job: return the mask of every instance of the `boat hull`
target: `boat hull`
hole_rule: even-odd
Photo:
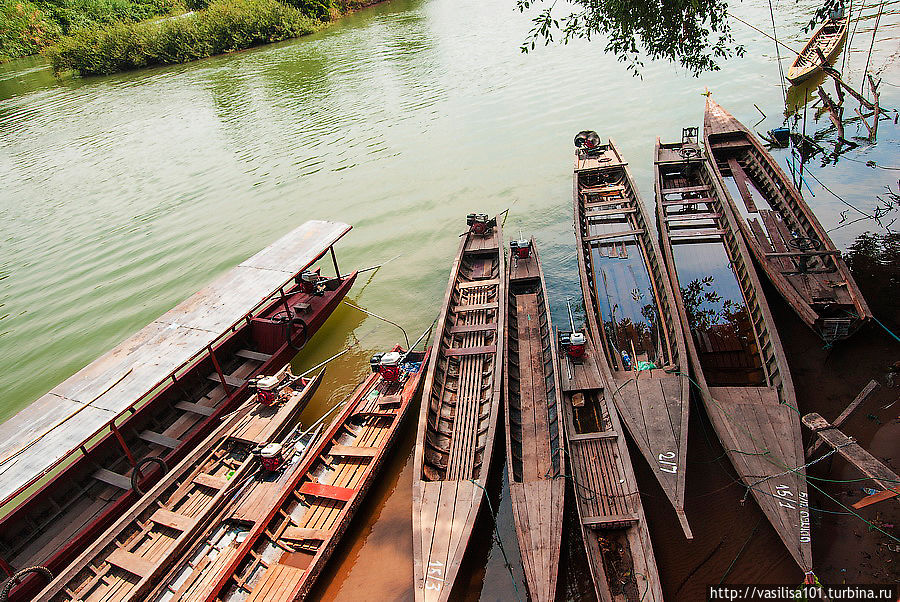
[[[464,235],[451,271],[446,294],[438,320],[433,353],[426,377],[414,456],[413,503],[414,588],[416,600],[433,602],[447,600],[452,590],[483,500],[494,449],[502,386],[503,336],[505,325],[505,258],[500,227],[498,223],[492,230],[484,234],[469,232]]]
[[[507,312],[504,413],[507,467],[510,495],[519,548],[530,596],[533,601],[552,602],[556,597],[565,495],[563,444],[559,414],[561,404],[556,352],[552,323],[547,303],[547,291],[539,255],[532,238],[528,243],[528,257],[510,257],[507,275]]]

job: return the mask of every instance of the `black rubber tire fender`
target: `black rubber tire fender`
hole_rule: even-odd
[[[36,565],[24,568],[18,571],[6,580],[0,593],[0,602],[7,602],[10,594],[12,590],[17,584],[21,583],[22,579],[31,573],[36,573],[45,577],[48,583],[53,580],[54,576],[50,570],[43,566]]]
[[[166,463],[162,458],[154,456],[150,456],[140,460],[137,462],[131,475],[131,482],[132,488],[138,495],[144,495],[147,491],[142,491],[139,485],[139,469],[145,465],[150,463],[157,464],[161,469],[164,476],[168,471],[168,467]],[[0,602],[4,602],[1,599]]]

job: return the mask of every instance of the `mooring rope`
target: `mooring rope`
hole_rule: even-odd
[[[510,576],[512,584],[514,588],[514,594],[517,601],[520,599],[518,586],[512,570],[512,566],[508,558],[496,525],[496,518],[490,498],[486,489],[479,483],[472,479],[467,479],[472,483],[478,487],[483,491],[485,498],[487,502],[491,517],[493,535],[500,549],[504,559],[505,566]]]
[[[780,79],[783,95],[783,100],[786,104],[787,100],[786,89],[784,81],[784,74],[780,56],[780,51],[777,38],[777,32],[776,30],[772,0],[768,0],[771,18],[772,22],[773,36],[775,43],[776,54],[780,75]]]

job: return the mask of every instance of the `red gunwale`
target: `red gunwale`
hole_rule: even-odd
[[[278,511],[290,498],[291,493],[304,479],[315,463],[334,442],[335,437],[370,391],[379,384],[381,376],[374,372],[358,386],[347,406],[332,422],[315,447],[277,501],[268,511],[264,519],[256,523],[232,561],[226,566],[204,600],[208,602],[216,601],[235,573],[266,530]],[[293,587],[289,600],[303,599],[314,583],[365,495],[378,472],[389,448],[394,443],[397,432],[408,413],[410,403],[419,389],[433,349],[428,348],[423,355],[418,372],[404,383],[400,393],[401,401],[395,420],[390,427],[391,432],[384,442],[371,466],[369,473],[347,503],[343,517],[338,520],[339,525],[333,537],[320,546],[302,578]],[[395,345],[391,351],[404,351],[400,345]]]
[[[214,371],[212,355],[219,351],[233,352],[247,337],[252,337],[254,320],[257,324],[301,303],[310,303],[309,311],[304,314],[307,335],[303,345],[318,330],[348,292],[357,276],[355,271],[341,279],[337,286],[320,296],[313,296],[299,292],[294,277],[324,257],[334,246],[329,245],[311,261],[299,269],[276,290],[267,296],[214,340],[156,384],[132,404],[84,440],[89,441],[114,426],[121,432],[131,424],[151,415],[174,393],[178,396],[179,381],[206,371]],[[110,430],[87,450],[84,442],[10,494],[0,505],[6,505],[62,464],[71,463],[8,512],[0,521],[0,533],[8,530],[8,526],[25,519],[34,506],[63,484],[85,476],[76,474],[87,470],[88,479],[93,469],[86,465],[103,453],[115,449],[124,454],[114,431]],[[133,490],[127,490],[104,508],[100,514],[58,548],[52,555],[40,563],[55,574],[80,554],[89,542],[101,533],[140,498]],[[247,383],[231,390],[216,407],[214,413],[193,425],[183,437],[180,445],[161,457],[171,467],[209,433],[222,417],[249,396]],[[283,367],[300,350],[286,340],[253,374],[270,373]],[[30,599],[44,586],[42,579],[32,574],[11,592],[9,599],[13,601]],[[158,475],[159,469],[144,472],[144,483]],[[6,573],[19,567],[10,567],[5,559],[0,566]],[[64,514],[56,519],[65,520]]]

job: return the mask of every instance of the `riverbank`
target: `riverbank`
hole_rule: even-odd
[[[137,22],[121,22],[86,27],[60,39],[43,51],[57,75],[68,72],[79,75],[103,75],[160,65],[178,64],[307,35],[320,30],[331,22],[352,11],[374,4],[376,0],[217,0],[201,9],[166,18]]]

